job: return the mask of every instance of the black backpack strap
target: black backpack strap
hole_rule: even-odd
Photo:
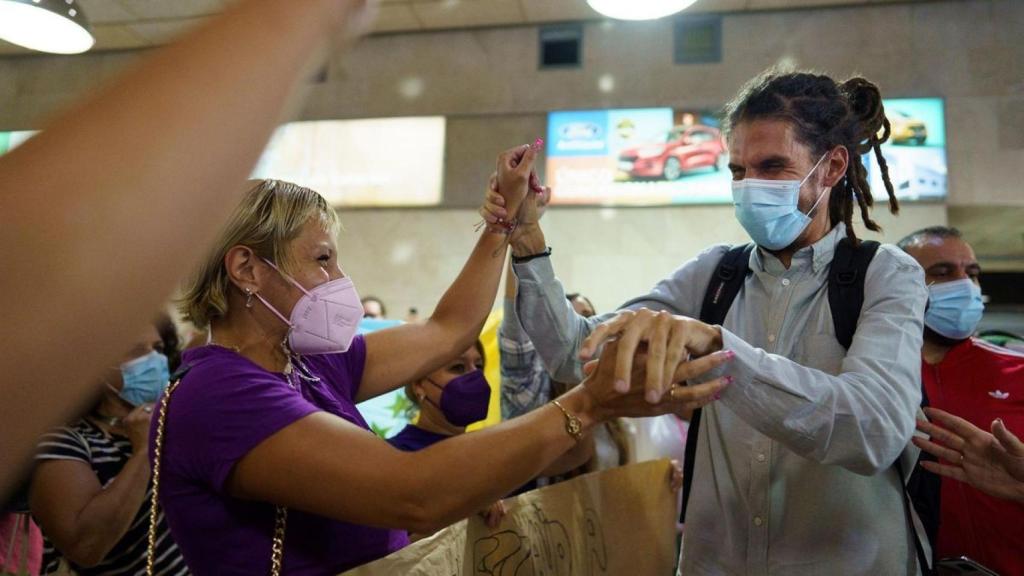
[[[851,346],[864,301],[865,292],[864,287],[867,270],[880,245],[874,241],[866,241],[856,242],[847,236],[837,244],[828,278],[828,297],[837,340],[846,350]],[[906,522],[911,532],[918,562],[923,574],[932,574],[931,563],[924,550],[919,532],[913,518],[914,502],[915,498],[911,491],[915,486],[907,484],[917,479],[908,478],[904,472],[901,459],[897,458],[894,464],[899,477]],[[926,533],[924,537],[929,537],[928,519],[922,518]]]
[[[906,497],[910,500],[906,504],[913,508],[921,522],[925,536],[932,545],[931,570],[926,565],[922,567],[922,572],[927,576],[937,573],[934,563],[937,559],[935,546],[938,541],[938,533],[941,516],[941,494],[942,478],[936,474],[929,472],[919,465],[923,461],[931,461],[938,462],[938,458],[926,452],[921,451],[905,486]],[[913,525],[920,563],[922,561],[923,549],[920,543],[921,535],[916,529]],[[930,402],[923,384],[921,408],[929,407]],[[902,475],[903,470],[897,468]]]
[[[942,478],[936,474],[929,472],[920,466],[921,461],[938,461],[938,458],[922,450],[906,484],[906,495],[909,499],[909,504],[918,515],[924,530],[924,534],[932,545],[933,549],[932,562],[936,559],[934,546],[937,540],[941,516],[941,492]],[[929,407],[929,399],[922,385],[922,407]],[[922,567],[924,574],[935,573],[934,566],[931,572]],[[915,536],[920,540],[920,534],[915,532]],[[919,549],[921,542],[917,542]]]
[[[708,324],[720,325],[724,320],[732,304],[742,287],[749,269],[749,259],[755,244],[733,246],[720,260],[706,290],[700,313],[700,320]],[[694,464],[701,418],[701,409],[694,409],[688,426],[683,465],[684,469],[682,504],[679,521],[684,523],[694,472]]]
[[[723,322],[735,298],[742,287],[749,269],[749,260],[754,247],[753,243],[731,247],[721,259],[709,283],[704,296],[699,319],[705,323],[719,325]]]
[[[828,276],[828,297],[837,339],[844,348],[850,349],[864,300],[864,284],[867,270],[880,244],[874,241],[862,241],[856,244],[848,236],[838,242]]]
[[[914,545],[918,563],[922,573],[927,576],[934,574],[931,561],[925,552],[917,526],[914,521],[912,507],[912,498],[908,490],[908,479],[905,475],[901,461],[901,457],[897,457],[894,465],[898,474],[903,501],[905,517]]]

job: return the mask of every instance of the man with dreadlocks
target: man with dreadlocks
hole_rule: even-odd
[[[610,337],[619,339],[618,384],[628,384],[632,362],[645,364],[648,402],[661,401],[679,364],[710,353],[732,357],[721,371],[733,380],[716,401],[705,407],[688,443],[689,488],[685,514],[683,574],[892,575],[921,573],[921,561],[902,488],[899,457],[908,446],[920,401],[920,351],[927,294],[920,265],[896,247],[857,241],[851,220],[857,208],[866,229],[880,230],[870,214],[873,198],[861,156],[872,151],[878,158],[893,214],[899,209],[879,147],[890,135],[878,87],[861,77],[839,82],[825,75],[769,71],[747,84],[726,110],[735,215],[757,246],[712,246],[656,285],[650,293],[625,303],[620,312],[584,320],[569,307],[552,267],[549,249],[528,200],[522,213],[507,214],[493,193],[481,213],[489,220],[505,219],[511,224],[519,317],[556,380],[579,381],[585,363]]]

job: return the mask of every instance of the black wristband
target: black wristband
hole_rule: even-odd
[[[552,248],[548,247],[545,251],[538,253],[526,256],[519,257],[514,255],[512,256],[512,260],[514,264],[521,264],[529,262],[535,259],[546,257],[550,256],[552,252]]]

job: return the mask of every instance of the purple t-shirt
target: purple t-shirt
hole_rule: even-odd
[[[404,451],[412,452],[421,450],[450,437],[429,431],[409,423],[397,434],[387,440],[394,447]]]
[[[353,403],[362,376],[367,352],[364,338],[356,337],[347,353],[304,357],[303,362],[319,382],[301,379],[297,390],[281,374],[269,372],[229,349],[212,345],[184,352],[183,364],[191,367],[171,398],[166,423],[159,497],[171,531],[194,575],[229,574],[249,575],[269,573],[275,513],[274,505],[233,498],[226,493],[226,481],[234,465],[258,444],[293,422],[318,411],[329,412],[369,431],[368,426]],[[285,540],[284,573],[291,575],[333,575],[384,556],[409,544],[406,532],[351,524],[296,510],[289,510]],[[325,447],[346,458],[344,447]]]

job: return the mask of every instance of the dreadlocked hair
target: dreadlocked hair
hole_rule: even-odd
[[[796,138],[818,157],[838,146],[844,146],[849,152],[849,163],[844,177],[832,188],[829,201],[829,215],[833,223],[845,222],[849,238],[856,240],[852,224],[855,199],[866,229],[877,232],[882,229],[869,215],[874,203],[867,172],[862,160],[863,155],[874,152],[888,196],[890,213],[898,214],[899,206],[881,146],[890,136],[890,124],[885,115],[881,94],[877,86],[864,78],[855,77],[840,83],[828,76],[802,72],[786,72],[770,69],[746,85],[725,109],[726,131],[740,123],[761,119],[782,119],[794,125]]]

